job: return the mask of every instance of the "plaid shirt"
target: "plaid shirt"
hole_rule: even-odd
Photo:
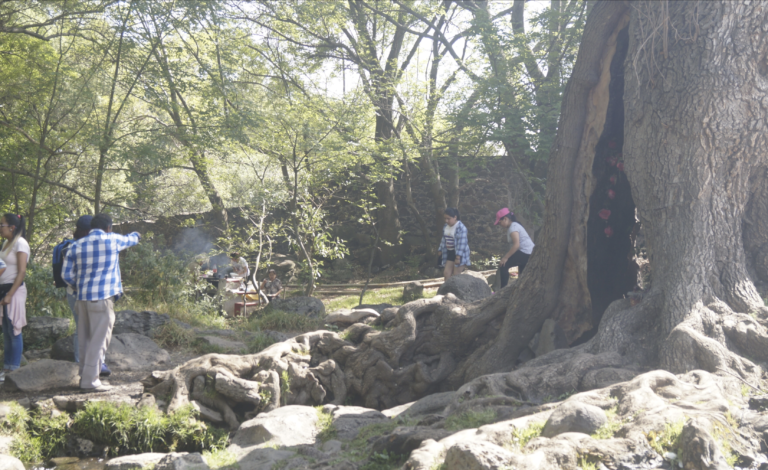
[[[141,236],[135,232],[125,236],[114,233],[107,233],[99,229],[93,229],[88,235],[71,245],[64,259],[62,270],[62,278],[68,284],[76,288],[77,299],[91,301],[107,299],[122,294],[122,286],[119,265],[119,252],[138,243]]]
[[[455,241],[455,250],[456,256],[460,257],[460,261],[457,266],[470,266],[470,250],[468,245],[467,230],[463,223],[461,221],[457,221],[454,235]],[[445,237],[442,236],[439,251],[442,252],[442,264],[445,265],[447,261],[447,253]]]

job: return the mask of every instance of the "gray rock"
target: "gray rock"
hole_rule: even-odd
[[[12,448],[14,443],[15,438],[12,436],[0,436],[0,454],[10,454]]]
[[[113,336],[108,349],[106,359],[110,367],[119,370],[139,370],[156,367],[166,364],[170,359],[168,352],[162,349],[152,340],[146,336],[133,333],[124,333]]]
[[[238,456],[238,465],[241,470],[273,470],[277,462],[285,462],[296,456],[295,452],[270,448],[258,448],[256,449],[250,449],[246,452],[241,452]]]
[[[70,412],[75,412],[84,409],[87,403],[95,401],[108,401],[117,404],[124,403],[132,406],[136,403],[130,396],[122,394],[107,394],[96,393],[92,394],[82,394],[53,396],[52,401],[58,410]]]
[[[434,429],[430,427],[416,426],[418,427],[398,427],[393,431],[387,435],[378,438],[373,444],[373,451],[379,453],[385,452],[403,455],[409,454],[420,446],[423,441],[430,440],[439,441],[454,433],[444,429]]]
[[[402,296],[404,302],[408,302],[419,299],[423,297],[424,287],[421,282],[417,281],[405,285],[403,288],[403,292]]]
[[[67,318],[41,317],[28,317],[28,322],[24,330],[24,341],[26,349],[44,349],[55,343],[58,339],[66,336],[68,332],[71,320]]]
[[[75,387],[79,386],[79,365],[71,362],[60,361],[49,359],[43,359],[24,367],[23,367],[6,375],[5,386],[9,388],[25,392],[37,392],[53,388],[68,387]]]
[[[191,401],[191,403],[194,408],[199,412],[200,418],[213,423],[221,423],[224,421],[221,413],[210,408],[195,400]]]
[[[236,354],[241,354],[246,353],[248,349],[245,343],[215,336],[202,336],[200,340],[215,348],[219,349],[225,353]]]
[[[209,467],[200,453],[169,453],[160,459],[155,466],[155,470],[209,470]]]
[[[114,458],[106,462],[105,466],[105,470],[127,470],[140,469],[156,465],[156,464],[167,455],[163,453],[144,453],[142,454],[128,455]]]
[[[367,408],[352,406],[339,406],[332,410],[333,424],[336,430],[336,434],[339,439],[348,441],[353,439],[357,436],[361,429],[369,425],[390,420],[385,415],[376,410]]]
[[[348,325],[361,322],[367,318],[372,317],[379,318],[379,313],[372,309],[339,309],[326,316],[325,321],[328,323],[343,325]]]
[[[571,432],[591,434],[607,422],[607,418],[605,412],[600,408],[596,406],[573,401],[567,401],[554,410],[554,411],[546,423],[542,432],[542,436],[550,438],[562,433]]]
[[[559,326],[555,320],[551,319],[546,319],[540,332],[537,345],[535,349],[536,357],[538,357],[555,350],[569,347],[564,330]]]
[[[260,414],[256,417],[241,424],[231,441],[233,446],[244,448],[262,445],[268,442],[281,446],[294,446],[315,443],[318,432],[318,417],[317,412],[314,408],[307,406],[291,405],[278,408],[272,411]]]
[[[321,317],[325,315],[325,307],[321,300],[313,297],[300,296],[286,299],[277,298],[270,303],[267,308],[272,310],[312,317]]]
[[[155,312],[147,311],[138,312],[129,310],[115,312],[115,323],[113,327],[113,335],[117,335],[126,333],[130,333],[152,337],[160,327],[171,320],[168,314],[159,314]]]
[[[68,336],[59,339],[55,342],[51,348],[50,357],[51,359],[74,362],[74,353],[73,336]]]
[[[450,293],[454,294],[457,298],[466,302],[475,302],[486,298],[493,294],[488,284],[485,280],[469,274],[459,274],[448,279],[438,290],[437,295],[446,295]]]
[[[392,308],[393,304],[383,303],[381,304],[364,304],[354,307],[353,306],[353,310],[364,309],[370,309],[374,310],[381,315],[384,310],[388,308]]]
[[[508,465],[514,460],[514,453],[488,442],[480,441],[476,442],[464,442],[454,445],[448,449],[445,459],[444,470],[500,470]]]
[[[330,440],[325,442],[322,447],[322,451],[327,454],[336,454],[342,451],[342,442],[337,440]]]
[[[92,456],[98,453],[100,449],[96,447],[92,441],[78,437],[72,434],[67,436],[67,441],[65,446],[67,455],[79,457],[83,458]]]
[[[0,455],[0,470],[25,470],[23,463],[18,459],[9,455]]]
[[[452,402],[455,392],[451,391],[432,394],[422,398],[414,402],[396,407],[382,412],[386,417],[395,417],[401,415],[416,416],[442,412]]]

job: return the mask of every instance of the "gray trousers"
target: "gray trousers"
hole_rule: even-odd
[[[79,365],[80,383],[80,388],[95,388],[101,385],[99,378],[102,361],[111,340],[112,329],[115,321],[114,304],[112,299],[92,301],[85,301],[77,300],[76,305],[76,310],[78,317],[77,325],[79,345],[79,355],[80,361]]]

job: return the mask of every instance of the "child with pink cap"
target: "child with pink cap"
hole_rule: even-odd
[[[501,224],[507,231],[507,240],[510,244],[510,250],[501,258],[499,267],[500,279],[500,287],[503,288],[508,284],[509,278],[509,269],[517,265],[519,274],[522,272],[526,265],[535,245],[521,224],[519,224],[514,214],[507,208],[503,208],[496,213],[496,218],[495,225]]]

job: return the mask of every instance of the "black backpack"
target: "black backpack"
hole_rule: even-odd
[[[54,283],[57,288],[67,287],[67,286],[62,277],[62,272],[63,262],[68,250],[75,240],[71,239],[65,239],[54,248],[52,260]]]

